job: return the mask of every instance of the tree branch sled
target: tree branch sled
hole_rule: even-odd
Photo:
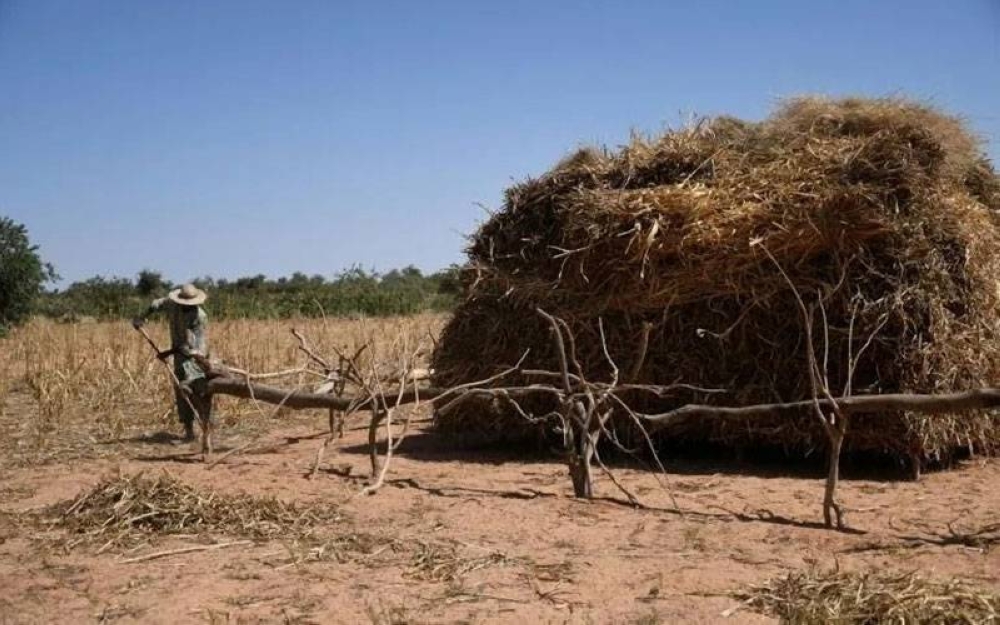
[[[832,409],[835,405],[846,414],[879,413],[905,411],[927,414],[949,413],[1000,407],[1000,388],[984,388],[945,394],[903,394],[857,395],[833,399],[819,399],[820,409]],[[346,410],[352,407],[361,410],[371,410],[374,406],[372,398],[340,397],[328,394],[288,390],[272,386],[249,382],[244,378],[226,374],[226,369],[212,366],[208,387],[209,393],[256,399],[265,403],[280,404],[289,409],[327,409]],[[688,404],[667,412],[655,414],[636,413],[637,416],[658,428],[667,427],[694,418],[746,419],[771,415],[784,416],[801,415],[814,408],[815,403],[812,399],[793,402],[751,405],[735,407],[700,404]],[[506,395],[521,399],[530,397],[553,396],[561,391],[547,385],[532,385],[510,388],[444,388],[432,386],[404,391],[400,400],[400,405],[422,401],[439,400],[446,396],[462,397],[467,396]],[[651,386],[650,392],[668,388]],[[634,389],[622,386],[619,390],[626,391]]]
[[[247,372],[206,360],[201,363],[209,376],[208,391],[277,405],[291,409],[325,409],[351,412],[360,410],[372,412],[369,434],[373,483],[362,492],[373,493],[383,483],[392,453],[400,441],[393,443],[392,411],[403,405],[424,401],[433,404],[439,413],[446,414],[473,397],[509,402],[524,418],[536,423],[558,418],[575,496],[590,498],[594,490],[590,460],[595,460],[608,472],[597,451],[602,437],[618,445],[605,424],[620,409],[640,427],[653,451],[649,432],[674,426],[693,419],[715,418],[744,420],[773,416],[792,418],[815,412],[830,437],[829,464],[823,516],[828,527],[845,527],[841,507],[834,494],[839,474],[839,458],[851,415],[876,415],[904,411],[926,414],[956,413],[1000,407],[1000,388],[985,388],[942,394],[899,393],[834,397],[810,347],[808,355],[813,367],[813,398],[799,401],[741,406],[689,404],[661,413],[649,414],[636,411],[630,404],[638,394],[664,398],[681,389],[706,393],[726,392],[718,389],[705,389],[683,384],[655,385],[620,383],[618,368],[604,349],[614,374],[609,382],[589,382],[576,359],[575,341],[563,322],[538,310],[550,322],[560,357],[560,371],[543,371],[521,368],[527,354],[514,366],[488,378],[449,388],[419,385],[416,379],[410,384],[404,375],[395,381],[381,381],[373,365],[374,382],[364,381],[353,396],[285,389],[261,384]],[[559,407],[542,416],[526,413],[518,402],[545,398]],[[386,427],[385,465],[379,466],[375,431],[384,420]],[[500,379],[515,373],[522,379],[539,378],[543,383],[503,386]],[[635,496],[611,475],[612,482],[636,504]],[[806,311],[807,327],[811,337],[811,319]]]

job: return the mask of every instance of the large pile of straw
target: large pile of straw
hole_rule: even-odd
[[[948,391],[996,383],[1000,369],[1000,181],[976,141],[958,120],[906,100],[801,98],[786,103],[760,124],[720,117],[653,139],[636,138],[618,153],[586,148],[560,162],[550,172],[507,189],[504,206],[471,239],[466,300],[445,330],[433,360],[438,384],[453,384],[481,378],[514,361],[530,347],[529,365],[554,369],[556,364],[547,327],[533,311],[538,306],[566,320],[576,335],[581,362],[596,380],[609,371],[599,340],[598,321],[602,319],[610,351],[621,371],[637,370],[636,382],[664,384],[677,381],[729,391],[720,395],[680,391],[657,409],[693,402],[734,405],[806,398],[810,395],[802,317],[780,266],[816,313],[816,348],[825,358],[832,390],[841,393],[847,380],[849,358],[871,340],[854,373],[854,392]],[[924,460],[944,457],[957,447],[993,448],[1000,439],[1000,421],[986,414],[925,417],[900,414],[855,419],[846,446]],[[705,419],[659,434],[673,441],[701,440],[744,446],[768,445],[803,454],[823,446],[824,436],[810,415],[742,423]],[[520,437],[529,429],[510,410],[482,404],[438,420],[443,430],[477,438]],[[646,357],[637,364],[644,325],[650,329]]]

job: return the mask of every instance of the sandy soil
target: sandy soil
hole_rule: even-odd
[[[573,500],[564,465],[544,456],[529,459],[500,451],[455,452],[422,423],[393,461],[387,485],[374,496],[357,497],[369,468],[360,421],[328,453],[324,471],[307,480],[325,419],[302,415],[273,423],[256,445],[209,469],[187,448],[156,432],[103,447],[98,455],[29,466],[0,465],[0,550],[0,623],[82,622],[205,623],[496,623],[765,623],[773,620],[741,609],[726,618],[723,613],[739,605],[730,593],[773,576],[810,566],[921,571],[936,577],[961,576],[1000,591],[1000,553],[949,538],[949,524],[958,532],[998,522],[1000,461],[971,461],[956,470],[925,475],[919,483],[872,477],[848,480],[841,486],[853,532],[832,532],[819,527],[822,481],[815,476],[748,464],[681,461],[671,463],[665,489],[654,473],[621,466],[614,471],[639,496],[646,508],[633,509],[605,477],[598,482],[598,501]],[[208,490],[273,495],[303,503],[341,505],[345,521],[324,530],[332,537],[360,534],[376,537],[373,549],[340,561],[315,544],[273,541],[127,563],[126,558],[193,545],[239,540],[236,536],[160,537],[128,554],[112,548],[96,556],[94,547],[61,548],[58,533],[17,521],[26,513],[74,497],[111,473],[167,470],[186,482]],[[252,434],[231,429],[221,432],[223,449],[250,443]]]

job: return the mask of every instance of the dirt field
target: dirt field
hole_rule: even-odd
[[[960,576],[988,590],[1000,591],[1000,552],[964,535],[998,522],[1000,461],[974,460],[953,471],[928,474],[918,484],[889,476],[847,474],[841,493],[852,532],[833,532],[819,527],[822,482],[816,469],[789,471],[770,466],[690,459],[668,462],[668,478],[623,465],[614,471],[640,497],[645,508],[631,508],[608,480],[599,477],[595,502],[573,500],[565,466],[549,455],[497,450],[456,451],[429,429],[425,414],[394,460],[387,485],[374,496],[358,497],[369,470],[363,417],[351,422],[346,437],[336,442],[316,479],[307,478],[326,427],[325,413],[253,416],[224,401],[220,451],[243,449],[211,467],[172,436],[178,429],[163,413],[163,404],[108,405],[100,412],[81,400],[64,404],[65,416],[39,434],[44,405],[9,361],[0,421],[0,573],[0,622],[287,623],[657,623],[776,622],[743,608],[733,594],[775,576],[812,567],[863,570],[920,571],[933,579]],[[49,506],[73,500],[105,478],[144,472],[154,476],[166,472],[205,493],[267,495],[308,508],[337,509],[337,520],[319,526],[308,539],[291,535],[263,540],[207,531],[183,536],[148,534],[138,541],[109,545],[78,540],[61,527]],[[143,559],[161,552],[212,545],[217,548]],[[116,429],[106,426],[111,412],[118,414]],[[148,366],[149,385],[159,371]]]

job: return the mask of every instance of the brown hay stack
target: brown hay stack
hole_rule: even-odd
[[[633,368],[644,324],[650,324],[649,349],[635,381],[664,384],[675,382],[729,390],[721,395],[682,391],[654,408],[669,408],[692,402],[737,405],[809,398],[803,323],[792,292],[764,248],[777,260],[807,302],[821,302],[829,330],[827,357],[830,384],[838,394],[848,380],[848,360],[874,335],[854,375],[855,392],[940,392],[996,384],[1000,367],[1000,181],[977,141],[957,119],[906,100],[801,98],[786,103],[760,124],[719,117],[655,139],[636,138],[619,152],[582,149],[542,176],[508,188],[504,207],[474,234],[469,250],[467,298],[446,328],[433,360],[438,384],[456,384],[484,377],[513,362],[529,347],[528,366],[556,369],[547,328],[533,311],[538,306],[568,322],[576,335],[581,361],[592,379],[604,379],[609,369],[599,344],[598,319],[603,320],[611,355],[623,372]],[[924,461],[946,459],[958,447],[993,451],[1000,439],[1000,420],[987,414],[926,417],[902,414],[854,419],[846,447]],[[718,442],[739,446],[776,446],[803,455],[824,446],[825,436],[809,414],[801,417],[739,423],[703,420],[659,433],[665,440]],[[530,430],[514,413],[480,404],[438,421],[443,431],[479,439],[520,438]],[[818,306],[815,325],[824,327]]]

